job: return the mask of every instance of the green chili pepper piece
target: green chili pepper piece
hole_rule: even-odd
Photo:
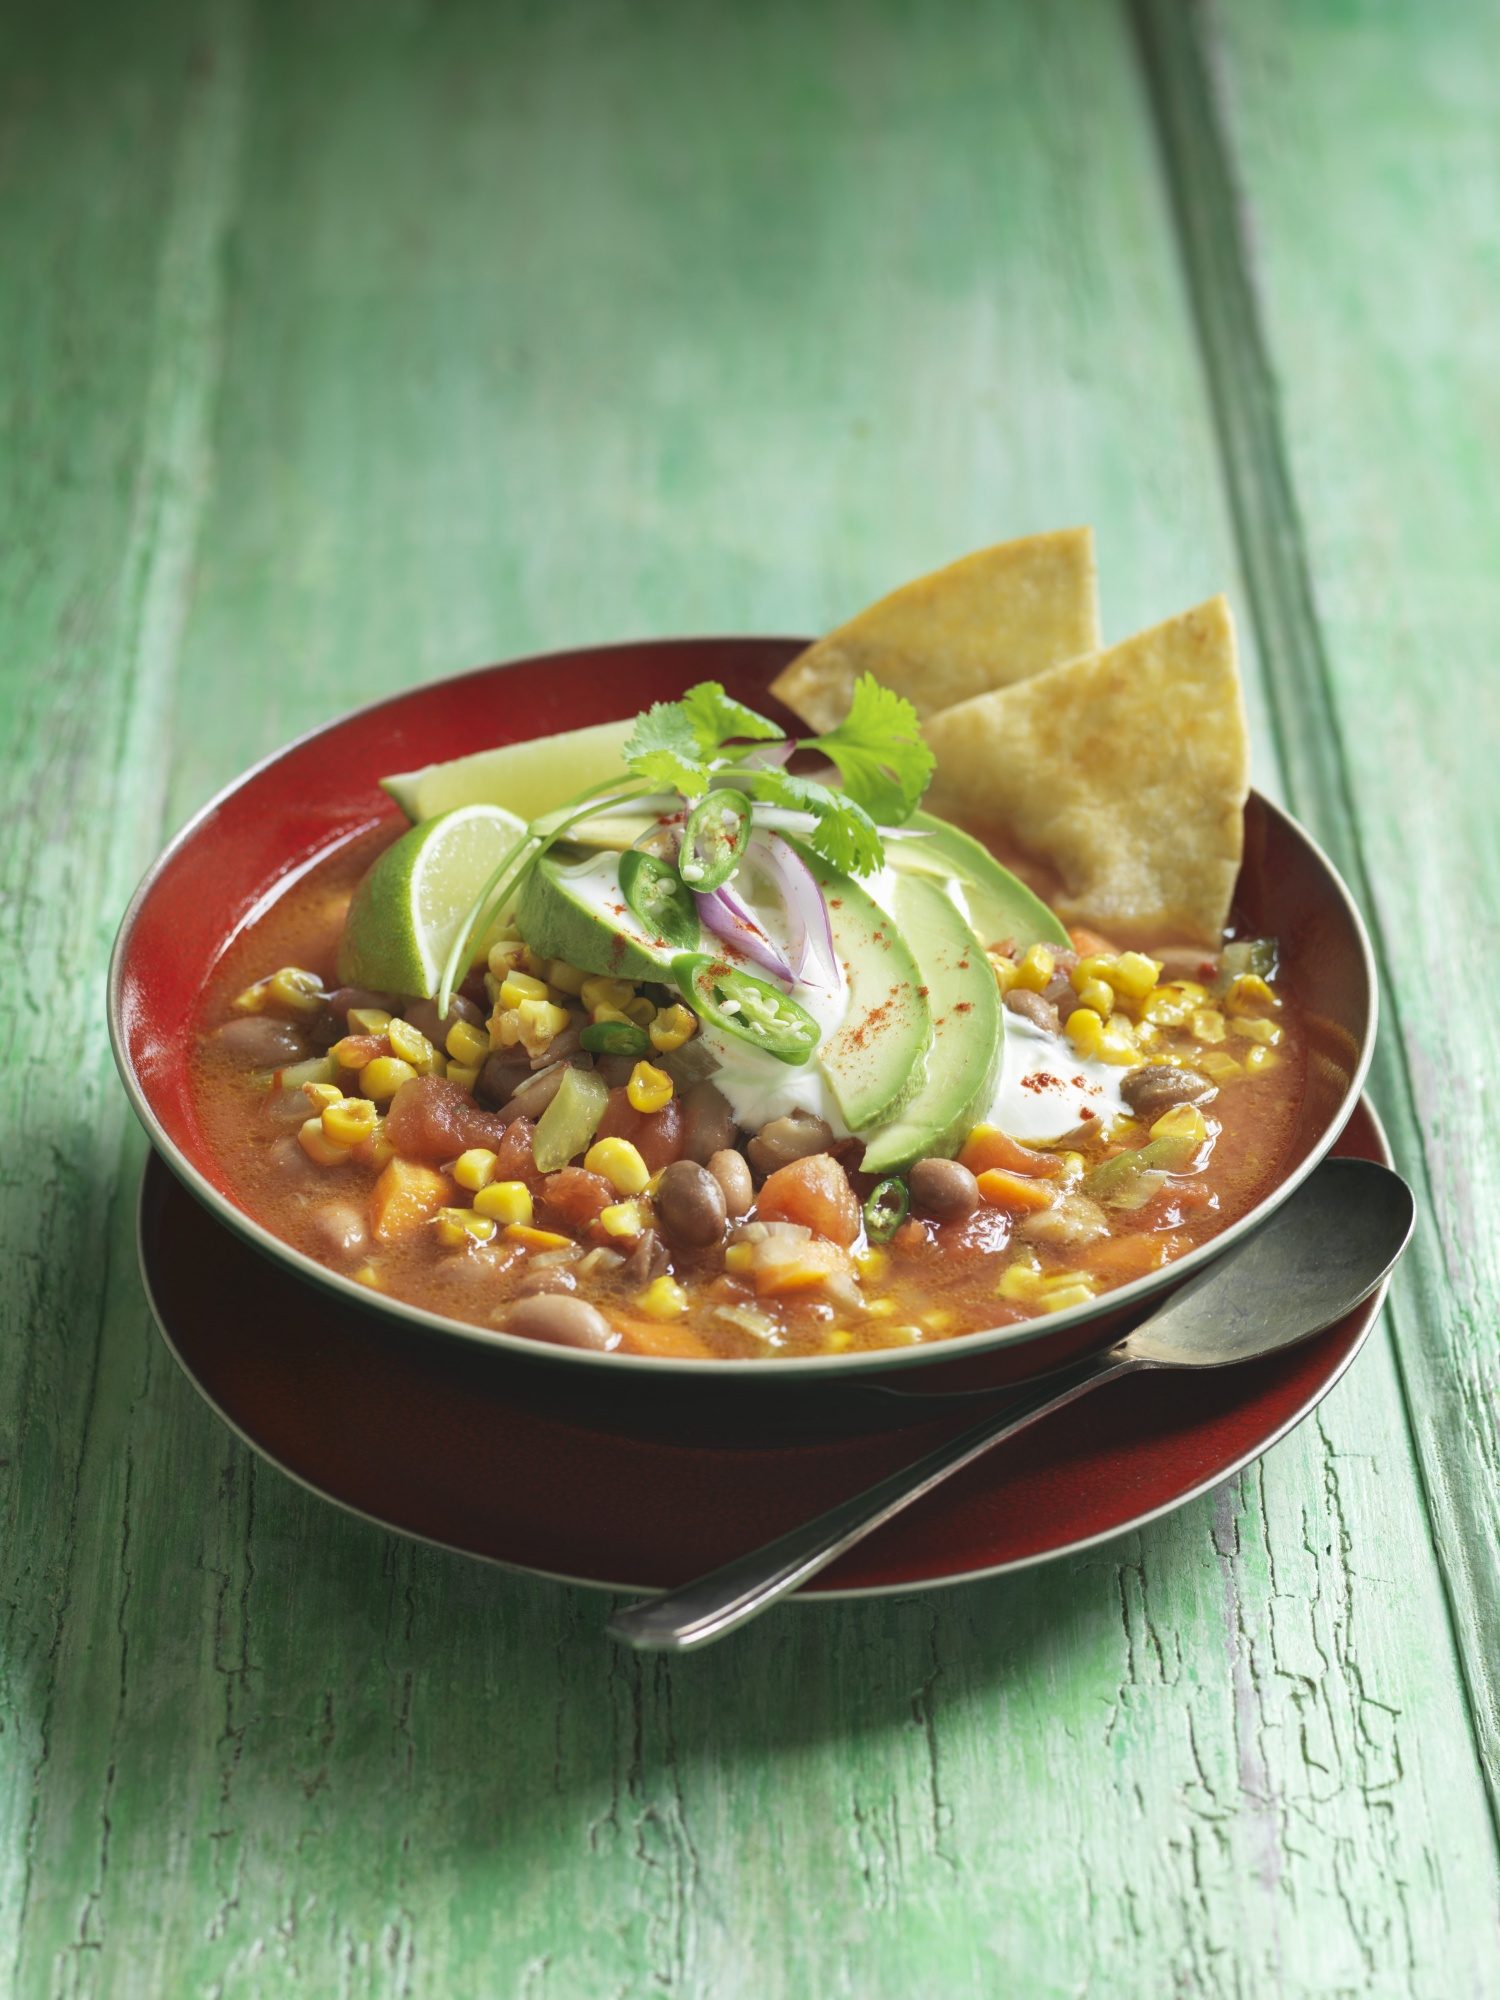
[[[787,1064],[801,1064],[809,1058],[822,1036],[817,1020],[795,1000],[767,982],[731,967],[726,961],[699,953],[679,955],[673,962],[673,975],[687,1002],[707,1024]]]
[[[634,1023],[626,1021],[606,1021],[587,1025],[581,1032],[580,1039],[582,1047],[589,1052],[624,1056],[634,1058],[645,1056],[650,1048],[649,1038],[644,1029]]]
[[[734,874],[752,831],[751,802],[743,793],[728,787],[710,791],[691,812],[686,824],[679,870],[682,880],[693,893],[707,893],[723,885]]]
[[[866,1235],[872,1243],[884,1243],[890,1240],[905,1219],[909,1209],[909,1195],[905,1183],[896,1177],[880,1181],[865,1201],[863,1212]]]
[[[693,895],[676,870],[666,861],[641,849],[630,849],[620,856],[619,881],[627,905],[649,933],[680,949],[692,949],[700,940],[700,927]]]

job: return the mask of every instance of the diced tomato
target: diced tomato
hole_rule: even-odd
[[[911,1217],[898,1228],[891,1241],[891,1247],[902,1254],[913,1255],[925,1250],[936,1241],[935,1225],[930,1225],[924,1218]]]
[[[546,1176],[542,1186],[542,1203],[548,1221],[580,1235],[594,1222],[602,1210],[616,1201],[615,1191],[603,1176],[575,1167],[567,1167]]]
[[[959,1156],[960,1163],[977,1175],[991,1169],[1028,1176],[1054,1176],[1060,1171],[1061,1162],[1054,1156],[1025,1147],[996,1127],[981,1125],[974,1129]]]
[[[459,1085],[437,1077],[418,1077],[402,1085],[391,1101],[385,1124],[385,1135],[398,1154],[406,1158],[440,1164],[454,1159],[470,1148],[498,1150],[508,1130],[499,1115],[483,1111]]]
[[[1121,1237],[1102,1239],[1081,1251],[1081,1260],[1090,1271],[1112,1283],[1124,1283],[1159,1269],[1182,1246],[1170,1237],[1158,1234],[1139,1233]]]
[[[993,1255],[1005,1250],[1011,1238],[1013,1226],[1012,1216],[999,1208],[984,1203],[968,1217],[935,1225],[936,1243],[944,1259],[967,1260],[978,1256]]]
[[[495,1181],[521,1180],[536,1197],[543,1192],[545,1178],[535,1162],[533,1150],[534,1123],[523,1116],[518,1116],[507,1125],[496,1149]]]
[[[757,1199],[755,1215],[762,1220],[782,1220],[802,1225],[835,1244],[850,1245],[857,1239],[860,1227],[860,1209],[842,1166],[827,1153],[811,1155],[788,1164],[769,1175]]]
[[[1080,958],[1099,955],[1110,956],[1118,955],[1119,947],[1096,931],[1082,926],[1069,926],[1068,933],[1074,950]]]
[[[681,1157],[683,1116],[680,1102],[675,1095],[659,1112],[642,1113],[630,1105],[625,1087],[610,1090],[608,1104],[596,1134],[597,1138],[620,1137],[635,1145],[649,1169],[654,1173]]]

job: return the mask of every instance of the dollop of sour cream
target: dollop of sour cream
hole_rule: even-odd
[[[1117,1066],[1079,1057],[1066,1040],[1047,1033],[1023,1017],[1006,1012],[1003,1061],[986,1121],[1024,1144],[1055,1140],[1083,1125],[1106,1126],[1127,1111],[1120,1088],[1125,1071]]]

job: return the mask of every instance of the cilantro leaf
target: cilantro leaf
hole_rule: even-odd
[[[727,694],[722,684],[708,680],[687,690],[678,705],[686,714],[703,755],[711,755],[731,738],[767,740],[780,738],[784,733],[778,726]]]
[[[907,699],[879,683],[868,671],[857,680],[849,713],[836,729],[802,744],[826,754],[840,770],[848,795],[876,820],[897,824],[908,818],[924,792],[934,765],[933,755],[921,736],[916,711]]]
[[[622,748],[623,761],[632,772],[660,788],[695,797],[707,789],[710,774],[700,733],[681,702],[656,703],[638,716],[633,729]]]
[[[735,784],[752,798],[811,814],[817,823],[807,837],[810,845],[840,872],[865,875],[876,872],[884,861],[884,850],[878,828],[863,807],[848,794],[778,769],[750,770],[735,769]]]

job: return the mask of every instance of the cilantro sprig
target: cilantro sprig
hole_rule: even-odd
[[[626,776],[594,788],[534,822],[497,868],[474,905],[444,969],[438,1003],[445,1012],[461,971],[487,928],[519,891],[526,876],[548,848],[582,819],[661,792],[675,793],[691,804],[717,784],[730,784],[754,801],[806,813],[813,820],[807,843],[839,871],[865,876],[879,869],[885,859],[880,824],[900,824],[912,814],[926,787],[934,764],[911,703],[866,674],[856,682],[848,715],[835,729],[818,736],[792,739],[796,748],[818,752],[836,767],[842,782],[836,786],[748,760],[758,744],[787,740],[778,725],[729,695],[718,681],[699,682],[676,701],[655,703],[640,715],[621,750]]]

